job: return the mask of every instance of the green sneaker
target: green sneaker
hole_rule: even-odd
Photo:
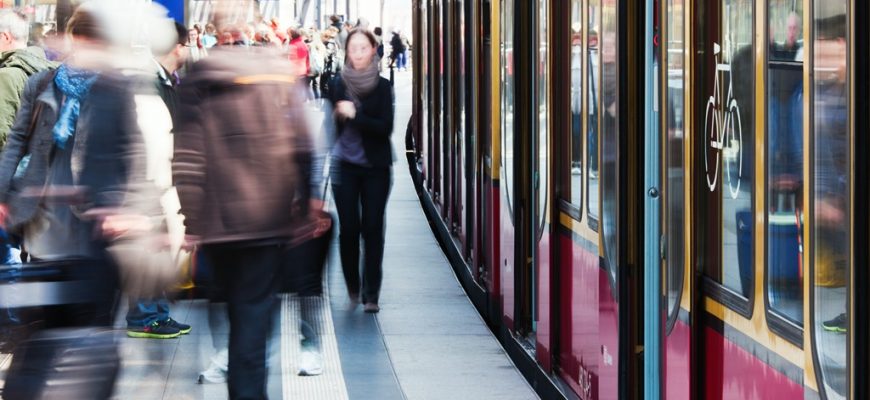
[[[142,327],[128,327],[127,332],[127,336],[133,338],[143,338],[166,339],[178,337],[182,334],[179,329],[166,323],[166,321],[156,321],[149,325]]]
[[[180,334],[184,335],[188,334],[191,330],[191,326],[190,325],[181,323],[171,318],[169,318],[165,323],[166,325],[177,328],[180,332]]]
[[[845,313],[843,313],[830,320],[822,322],[823,329],[827,331],[834,332],[843,333],[847,332],[848,321]]]

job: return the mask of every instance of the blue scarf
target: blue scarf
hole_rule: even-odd
[[[61,149],[65,148],[67,142],[74,133],[79,115],[80,107],[80,103],[86,96],[91,86],[97,78],[97,73],[84,70],[76,70],[64,64],[58,68],[54,81],[56,86],[63,94],[65,99],[61,108],[58,119],[53,129],[53,135],[56,145]]]

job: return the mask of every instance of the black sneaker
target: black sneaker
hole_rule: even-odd
[[[182,334],[179,329],[166,323],[166,321],[156,321],[149,325],[142,327],[128,327],[127,332],[127,337],[138,338],[145,338],[166,339],[178,337]]]
[[[822,326],[826,331],[844,333],[847,331],[848,322],[846,314],[843,313],[830,320],[822,322]]]
[[[180,334],[187,334],[191,331],[191,327],[190,325],[181,323],[171,318],[169,318],[165,323],[165,324],[176,328],[179,330]]]

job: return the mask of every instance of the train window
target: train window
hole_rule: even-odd
[[[605,1],[602,8],[602,20],[600,34],[601,91],[600,110],[601,127],[600,136],[601,142],[599,151],[601,196],[601,230],[603,238],[604,257],[610,274],[611,282],[615,285],[618,261],[617,237],[618,203],[618,131],[619,127],[618,120],[620,111],[618,107],[618,54],[617,5],[615,1]]]
[[[500,53],[501,71],[501,124],[501,162],[500,166],[503,190],[506,197],[509,215],[513,215],[513,208],[514,144],[514,93],[515,89],[514,80],[513,46],[514,38],[513,7],[513,0],[507,0],[503,2],[501,32],[501,49]]]
[[[704,176],[702,180],[708,191],[706,202],[707,250],[706,275],[716,282],[747,299],[751,298],[753,293],[754,249],[753,243],[754,233],[753,203],[754,119],[753,4],[753,0],[725,0],[717,4],[719,9],[707,11],[717,17],[719,28],[702,42],[705,52],[701,67],[704,74],[703,96],[698,116],[699,128],[703,130],[702,157]],[[752,312],[748,302],[742,301],[744,315]]]
[[[548,0],[543,0],[538,2],[537,30],[536,89],[537,109],[537,143],[535,144],[537,152],[537,165],[534,184],[537,194],[536,205],[538,241],[545,228],[548,202],[549,174],[549,159],[548,155],[549,149],[549,99],[548,95],[549,81],[549,49],[548,30],[549,26],[548,15]]]
[[[666,249],[665,260],[667,267],[666,273],[667,307],[670,322],[674,322],[679,311],[680,294],[683,288],[684,270],[684,216],[685,212],[684,169],[685,165],[684,150],[684,73],[685,69],[684,56],[685,49],[684,32],[684,8],[676,6],[683,0],[668,0],[665,30],[666,40],[664,54],[667,71],[666,80],[666,131],[665,158],[666,162],[665,199],[666,204],[665,215]]]
[[[769,0],[769,34],[770,38],[767,67],[767,189],[766,241],[767,245],[767,303],[770,310],[798,325],[803,326],[803,271],[801,263],[801,236],[803,221],[802,191],[803,186],[803,62],[798,57],[803,54],[802,25],[803,12],[802,3],[789,0]],[[794,334],[795,339],[800,339],[800,334]]]
[[[850,114],[849,93],[849,51],[848,0],[827,0],[815,3],[814,15],[813,58],[814,80],[812,84],[813,141],[812,168],[813,189],[812,230],[813,256],[813,299],[812,310],[814,321],[817,369],[822,381],[821,388],[828,399],[843,399],[848,396],[849,380],[847,349],[849,321],[848,294],[848,279],[851,266],[850,256],[851,224],[851,185],[850,168],[852,162],[849,123]]]
[[[571,84],[570,97],[571,129],[570,142],[570,177],[568,187],[569,192],[568,201],[580,209],[582,201],[582,184],[581,177],[583,172],[582,147],[584,142],[582,133],[583,89],[583,56],[582,35],[583,31],[582,0],[571,0],[570,32],[570,65],[571,71],[570,80]]]
[[[588,13],[587,50],[587,71],[586,78],[589,91],[587,99],[587,122],[586,126],[587,136],[586,146],[587,154],[586,194],[587,198],[586,206],[589,217],[589,223],[592,228],[597,230],[600,201],[600,196],[598,176],[598,164],[599,150],[598,145],[601,109],[601,78],[598,28],[601,20],[601,0],[590,0]]]

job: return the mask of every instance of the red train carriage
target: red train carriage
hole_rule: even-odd
[[[868,108],[868,4],[855,0],[472,0],[415,0],[413,145],[409,152],[423,202],[469,295],[542,396],[593,399],[658,398],[677,399],[870,398],[868,355],[870,272],[868,165]]]

